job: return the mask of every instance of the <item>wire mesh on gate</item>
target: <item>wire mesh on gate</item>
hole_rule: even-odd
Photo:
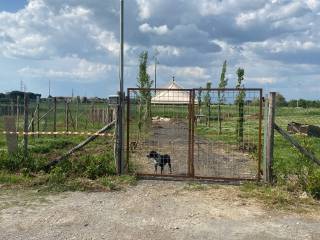
[[[230,89],[226,90],[216,89],[136,89],[128,89],[128,130],[127,134],[129,162],[138,174],[161,174],[155,171],[155,166],[159,164],[160,159],[151,159],[146,156],[153,150],[162,155],[170,155],[173,176],[190,176],[212,178],[255,179],[259,176],[259,165],[261,158],[261,117],[262,107],[261,102],[262,90],[258,89]],[[171,174],[167,164],[163,174]]]
[[[195,94],[195,127],[194,140],[194,161],[195,175],[203,177],[229,178],[236,179],[255,179],[259,177],[261,154],[261,141],[262,89],[196,89]]]
[[[189,109],[191,101],[190,96],[190,90],[164,89],[149,90],[145,89],[128,89],[128,95],[129,99],[128,104],[128,152],[131,166],[140,174],[153,174],[155,171],[155,165],[159,159],[151,159],[146,156],[152,151],[154,151],[161,155],[170,155],[172,169],[171,170],[173,175],[187,175],[188,171],[188,157],[190,138],[189,132],[190,114]],[[164,168],[164,174],[170,173],[168,162]],[[160,165],[157,173],[160,173]]]

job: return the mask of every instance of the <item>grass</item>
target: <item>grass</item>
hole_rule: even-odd
[[[0,171],[0,189],[33,189],[42,192],[46,192],[48,191],[53,192],[76,191],[111,191],[124,189],[128,186],[136,185],[137,181],[136,177],[127,175],[119,176],[107,176],[103,177],[93,180],[87,178],[79,177],[62,177],[59,179],[57,179],[54,173],[48,174],[42,174],[40,173],[31,177],[27,176],[23,176],[22,174],[10,173],[4,171]]]
[[[254,198],[262,201],[267,208],[277,210],[287,210],[297,212],[312,212],[316,210],[320,210],[320,206],[319,202],[314,199],[309,195],[305,192],[301,191],[293,191],[284,185],[280,186],[274,186],[254,183],[250,182],[251,183],[246,183],[240,186],[241,191],[238,195],[238,197],[243,198]]]

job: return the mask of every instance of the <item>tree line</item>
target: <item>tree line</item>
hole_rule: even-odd
[[[320,100],[314,100],[298,99],[294,99],[287,101],[283,95],[279,93],[277,93],[276,98],[276,105],[280,107],[292,107],[311,108],[320,108]]]

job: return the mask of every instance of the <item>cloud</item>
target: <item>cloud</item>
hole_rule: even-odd
[[[169,31],[167,25],[158,26],[158,27],[156,26],[152,27],[147,23],[145,23],[139,26],[139,30],[144,33],[152,33],[160,35],[166,34]]]
[[[20,69],[19,68],[18,73],[22,76],[28,76],[32,78],[50,78],[57,79],[63,81],[63,79],[67,79],[78,82],[89,82],[87,81],[94,82],[99,80],[106,74],[112,70],[112,66],[98,63],[90,62],[84,59],[74,58],[65,58],[63,59],[55,59],[58,65],[53,68],[49,66],[45,68],[33,68],[28,66]]]
[[[135,86],[138,67],[138,57],[141,51],[148,50],[151,62],[154,52],[158,50],[159,70],[159,83],[165,84],[175,75],[182,85],[190,87],[204,85],[206,81],[213,81],[213,86],[217,86],[222,64],[225,58],[228,62],[229,87],[235,86],[236,77],[235,72],[238,67],[244,67],[246,74],[246,86],[279,89],[289,96],[304,94],[298,92],[300,79],[305,79],[305,89],[318,89],[320,85],[319,81],[320,49],[320,2],[316,0],[296,1],[278,0],[187,0],[131,0],[125,2],[125,80],[127,86]],[[20,78],[27,78],[39,85],[40,78],[55,78],[67,85],[76,82],[83,84],[93,82],[98,86],[96,90],[98,95],[103,87],[113,93],[117,90],[119,51],[119,0],[29,0],[26,7],[14,13],[0,11],[0,62],[6,65],[0,74],[0,78],[7,79],[8,76],[18,82]],[[91,93],[95,93],[92,85]]]

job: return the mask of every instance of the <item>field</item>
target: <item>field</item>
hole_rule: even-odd
[[[194,157],[194,169],[196,175],[222,177],[257,178],[259,133],[259,106],[254,102],[247,102],[244,107],[243,139],[239,142],[237,131],[239,117],[238,106],[230,103],[220,105],[221,110],[220,121],[218,115],[219,104],[211,104],[210,113],[210,119],[206,118],[207,112],[207,107],[195,105],[195,120]],[[135,104],[130,104],[130,140],[140,142],[139,149],[131,153],[130,169],[147,173],[154,173],[153,164],[145,156],[147,152],[155,148],[164,153],[171,153],[173,160],[173,174],[184,175],[188,173],[188,147],[190,143],[188,125],[189,109],[188,105],[153,105],[151,110],[154,120],[152,124],[143,123],[139,131],[139,106]],[[23,158],[21,150],[16,157],[8,157],[5,135],[0,136],[0,146],[3,170],[20,171],[37,172],[48,162],[60,156],[73,146],[84,140],[88,136],[66,135],[37,135],[29,137],[29,158],[27,162]],[[275,138],[274,171],[279,182],[288,182],[296,184],[300,189],[307,189],[318,194],[318,174],[317,169],[285,140],[276,132]],[[56,131],[94,132],[101,128],[109,120],[111,113],[107,116],[108,105],[101,103],[82,103],[78,105],[76,101],[71,101],[68,105],[69,110],[68,117],[69,123],[66,127],[66,106],[64,100],[57,103],[56,120]],[[78,153],[69,158],[72,163],[79,159],[82,164],[88,165],[90,157],[94,159],[91,164],[99,164],[104,161],[110,162],[113,166],[105,167],[101,174],[98,168],[87,169],[80,171],[74,169],[66,175],[76,175],[82,177],[90,176],[92,178],[100,177],[105,173],[114,174],[114,162],[113,151],[115,139],[111,136],[103,136]],[[276,114],[276,123],[285,130],[288,123],[293,121],[308,124],[320,125],[320,108],[300,108],[278,107]],[[41,102],[39,116],[46,115],[39,122],[39,131],[53,131],[54,127],[53,112],[45,115],[53,106],[53,102]],[[292,136],[297,140],[320,159],[320,139],[296,134]],[[3,117],[12,113],[16,116],[17,106],[13,107],[9,104],[1,104],[0,126],[3,131]],[[19,103],[19,116],[18,130],[23,131],[23,104]],[[36,102],[32,101],[29,106],[30,113],[34,112],[37,119]],[[37,120],[31,125],[32,113],[29,119],[31,129],[38,130]],[[19,136],[19,148],[22,149],[23,137]],[[169,123],[159,121],[160,118],[169,119]],[[262,135],[264,129],[262,124]],[[314,182],[309,186],[310,181]]]

